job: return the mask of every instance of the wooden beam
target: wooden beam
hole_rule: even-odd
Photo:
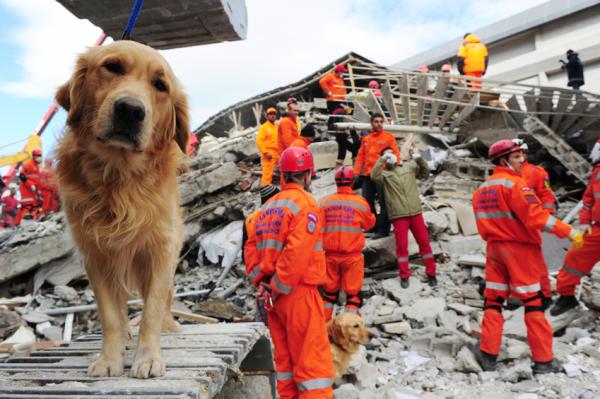
[[[353,104],[354,106],[354,110],[352,116],[352,117],[358,121],[363,122],[370,123],[370,115],[369,113],[361,103],[357,101],[356,100]]]
[[[540,96],[538,104],[540,112],[550,112],[552,109],[553,101],[552,103],[553,92],[555,92],[551,89],[541,89]],[[540,114],[539,117],[544,124],[548,125],[550,117],[550,114]]]
[[[399,123],[399,120],[395,105],[393,98],[391,87],[389,80],[386,80],[381,90],[383,102],[392,119],[395,123]]]
[[[423,121],[424,105],[424,101],[425,101],[423,97],[426,96],[428,87],[428,76],[419,75],[417,79],[417,89],[416,93],[417,97],[417,126],[421,126]]]
[[[456,119],[454,120],[449,129],[449,132],[451,132],[458,127],[460,123],[466,119],[476,108],[479,104],[480,94],[478,91],[471,99],[467,105],[463,108]]]
[[[411,114],[410,103],[409,94],[410,96],[409,88],[409,84],[408,80],[410,78],[408,74],[404,73],[401,78],[400,85],[402,106],[403,106],[404,121],[406,125],[411,125]]]
[[[445,96],[449,81],[449,78],[445,76],[438,78],[431,110],[430,118],[428,122],[428,127],[432,127],[437,115],[440,103],[439,99]]]
[[[551,130],[556,131],[560,125],[560,124],[564,117],[564,113],[565,113],[568,107],[573,101],[573,94],[565,91],[560,91],[558,103],[554,109],[555,114],[552,116],[550,126]]]
[[[451,101],[448,105],[443,115],[439,125],[439,129],[443,129],[443,127],[446,123],[451,117],[465,93],[466,89],[461,82],[460,84],[455,87],[455,91],[450,100]]]
[[[384,115],[384,112],[379,102],[376,98],[373,93],[369,91],[366,98],[366,103],[368,108],[371,113],[379,113],[383,115]]]
[[[573,124],[582,116],[572,114],[578,114],[586,111],[589,104],[589,101],[585,99],[582,95],[576,95],[576,102],[569,112],[569,114],[563,120],[555,132],[560,135],[568,132]]]

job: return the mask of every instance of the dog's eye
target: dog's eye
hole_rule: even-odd
[[[117,62],[108,62],[103,65],[105,69],[114,74],[121,75],[125,73],[124,69],[121,63]]]
[[[166,84],[163,80],[159,79],[155,79],[152,83],[153,85],[158,91],[165,92],[169,89],[168,88]]]
[[[356,324],[352,327],[355,328],[359,328],[360,327],[359,324]]]

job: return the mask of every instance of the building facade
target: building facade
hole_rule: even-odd
[[[600,0],[552,0],[472,32],[478,36],[489,48],[489,67],[485,78],[501,81],[567,88],[566,71],[561,69],[560,59],[566,60],[566,51],[571,49],[578,53],[584,65],[585,83],[581,90],[600,94]],[[462,41],[461,36],[434,48],[411,57],[392,65],[391,69],[414,69],[421,65],[427,65],[433,70],[439,70],[442,64],[450,62],[456,72],[456,53]]]

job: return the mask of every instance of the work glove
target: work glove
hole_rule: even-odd
[[[412,154],[412,159],[416,161],[416,160],[421,159],[421,153],[418,151],[413,151]]]
[[[389,153],[385,153],[382,157],[384,160],[388,165],[395,165],[397,162],[397,158],[395,154],[391,153],[387,152]]]
[[[584,238],[584,234],[580,231],[576,229],[573,229],[569,235],[568,237],[572,243],[574,249],[575,248],[579,248],[583,246]]]
[[[582,231],[584,235],[586,234],[590,234],[592,233],[592,229],[591,225],[585,224],[578,226],[578,230]]]
[[[257,294],[261,301],[262,300],[266,311],[271,311],[273,308],[273,304],[274,300],[271,288],[266,282],[261,282],[258,287],[258,291]]]

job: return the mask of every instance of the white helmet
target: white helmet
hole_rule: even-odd
[[[521,150],[525,152],[528,151],[528,146],[524,141],[524,140],[517,138],[513,139],[512,138],[513,143],[521,148]]]
[[[600,162],[600,139],[598,139],[591,151],[589,158],[590,158],[592,164],[596,164],[596,163]]]

